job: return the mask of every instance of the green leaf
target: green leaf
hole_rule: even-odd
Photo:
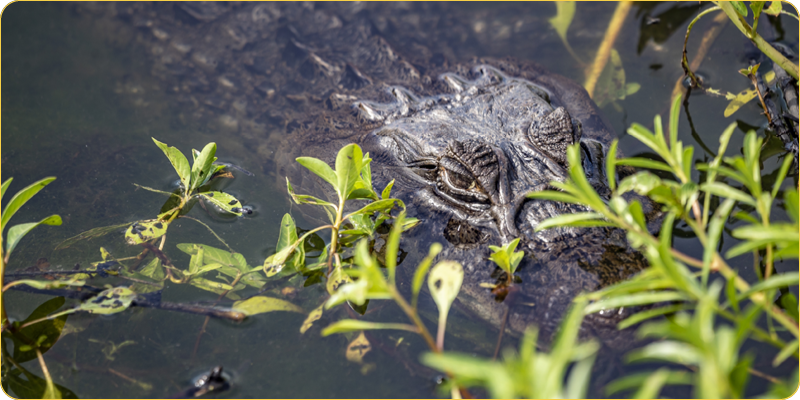
[[[439,311],[439,329],[441,338],[443,338],[443,332],[451,304],[455,299],[461,287],[464,276],[462,265],[454,261],[445,260],[438,263],[431,270],[428,279],[428,286],[430,293],[434,300]]]
[[[331,185],[334,189],[338,187],[338,179],[336,174],[326,162],[312,157],[298,157],[296,161],[320,177]]]
[[[182,184],[187,192],[191,192],[191,172],[187,158],[176,148],[165,144],[153,138],[152,139],[154,142],[164,153],[166,155],[176,171],[180,179]]]
[[[774,183],[771,193],[772,198],[777,198],[778,192],[783,181],[787,173],[789,168],[793,163],[793,157],[785,157]]]
[[[399,204],[402,208],[406,208],[404,204],[401,200],[395,199],[384,199],[382,200],[374,201],[367,205],[357,211],[356,211],[351,214],[357,214],[370,215],[375,212],[388,213],[393,208],[394,204]]]
[[[768,7],[765,11],[764,9],[763,12],[773,16],[777,16],[781,13],[782,9],[782,2],[780,1],[771,1],[770,4],[769,9]]]
[[[309,329],[313,326],[313,323],[320,319],[323,313],[324,303],[309,313],[307,317],[304,321],[300,329],[300,333],[303,334]]]
[[[10,184],[13,180],[13,178],[10,178],[3,182],[1,187],[0,188],[0,201],[3,198],[6,191],[10,185]],[[392,183],[394,182],[393,180]]]
[[[636,399],[657,399],[661,389],[667,382],[670,371],[663,367],[662,367],[647,378],[637,392],[632,397]]]
[[[304,254],[293,256],[292,261],[287,261],[294,251],[301,244],[297,236],[297,231],[295,223],[291,215],[287,213],[282,218],[278,241],[276,247],[277,253],[269,257],[265,261],[264,266],[267,277],[271,277],[279,273],[287,264],[292,267],[300,267],[301,261],[304,266]],[[303,260],[299,260],[302,256]]]
[[[614,226],[611,222],[604,220],[602,214],[591,212],[579,212],[581,213],[564,214],[549,218],[541,222],[535,229],[536,232],[554,227],[579,226],[583,227],[606,226]]]
[[[782,363],[792,355],[797,353],[799,344],[798,339],[794,339],[793,341],[785,345],[781,350],[775,357],[772,363],[772,367],[776,367]]]
[[[226,293],[225,297],[226,297],[232,300],[239,300],[240,296],[233,291],[246,287],[242,284],[238,284],[235,288],[230,285],[223,283],[214,281],[199,277],[193,277],[189,282],[193,286],[216,294],[220,294]]]
[[[787,241],[797,242],[800,238],[800,234],[798,234],[797,226],[784,223],[774,223],[770,226],[756,225],[752,225],[739,228],[732,231],[731,235],[739,239],[752,240],[759,240],[776,242]]]
[[[627,375],[611,382],[605,387],[605,395],[610,396],[621,391],[639,387],[651,376],[651,372],[641,372]],[[693,382],[693,375],[685,371],[669,371],[669,374],[666,380],[666,384],[675,385],[691,385]]]
[[[232,309],[243,313],[249,316],[264,313],[276,311],[287,311],[291,312],[304,313],[304,311],[299,307],[289,302],[280,299],[263,296],[255,296],[246,300],[238,301],[233,304]]]
[[[420,262],[415,271],[412,282],[412,307],[416,309],[418,298],[418,296],[424,282],[424,279],[434,259],[442,249],[442,245],[438,243],[434,242],[429,249],[428,255]]]
[[[489,257],[489,259],[499,266],[503,271],[512,276],[515,272],[524,255],[524,251],[516,252],[515,251],[520,239],[516,238],[502,247],[494,246],[490,245],[489,247],[493,252]]]
[[[617,157],[618,139],[614,139],[611,144],[609,149],[606,155],[606,174],[608,181],[609,187],[613,192],[616,187],[616,175]]]
[[[85,311],[95,314],[101,314],[103,315],[119,313],[127,309],[136,298],[137,294],[131,290],[125,287],[117,287],[104,290],[94,297],[88,299],[79,305],[78,310]]]
[[[673,169],[663,162],[649,159],[637,157],[630,157],[617,160],[617,165],[626,165],[641,168],[646,168],[670,172]]]
[[[739,14],[743,17],[746,17],[748,14],[747,8],[744,3],[743,1],[730,1],[730,3],[737,12]]]
[[[134,222],[126,231],[125,236],[126,242],[130,245],[134,245],[143,243],[162,236],[166,233],[168,226],[166,222],[156,219],[151,220],[145,220]]]
[[[395,182],[394,178],[393,180],[389,182],[382,192],[381,194],[381,198],[384,199],[389,199],[390,197],[392,188]]]
[[[401,233],[405,216],[405,210],[398,215],[393,224],[388,237],[385,248],[385,266],[387,270],[389,284],[395,285],[396,269],[400,238]]]
[[[55,177],[47,177],[30,185],[16,193],[7,204],[0,218],[0,231],[4,230],[11,217],[31,198],[50,183],[56,179]],[[7,188],[11,181],[9,178],[3,185]]]
[[[688,308],[688,306],[681,304],[674,304],[676,305],[671,305],[638,312],[627,318],[619,322],[616,329],[622,330],[646,320],[656,317],[677,312]]]
[[[528,193],[526,196],[532,199],[539,199],[548,200],[566,203],[576,204],[580,204],[581,200],[576,197],[576,196],[558,191],[546,190],[545,191]]]
[[[341,199],[346,199],[356,183],[360,179],[361,163],[363,158],[363,154],[360,147],[355,144],[349,144],[341,149],[338,154],[336,160],[336,169],[337,183],[336,188]]]
[[[713,182],[700,185],[700,189],[710,194],[716,195],[723,198],[729,198],[755,207],[756,203],[754,199],[746,193],[720,182]]]
[[[709,223],[707,239],[707,242],[704,248],[702,275],[702,285],[706,286],[711,264],[713,257],[716,253],[717,246],[721,237],[723,229],[735,202],[734,200],[729,198],[724,201],[717,209],[713,217]]]
[[[216,169],[212,167],[213,162],[216,161],[215,153],[217,148],[216,143],[212,142],[207,144],[204,148],[194,160],[191,171],[191,188],[190,192],[198,188],[204,184],[209,180]]]
[[[747,290],[739,295],[737,299],[741,300],[747,297],[753,293],[790,286],[796,287],[800,281],[800,273],[796,272],[785,272],[787,273],[776,274],[752,286]]]
[[[670,148],[673,149],[677,146],[678,128],[680,112],[681,95],[677,95],[673,101],[670,108],[669,130],[670,142]]]
[[[567,32],[575,14],[576,6],[574,1],[565,1],[561,2],[556,2],[557,11],[555,16],[547,20],[554,29],[555,29],[562,41],[562,42],[567,43]]]
[[[378,323],[359,320],[345,319],[334,323],[322,330],[322,336],[328,336],[332,334],[342,333],[366,330],[387,329],[403,330],[411,332],[418,332],[417,328],[413,325],[398,323]]]
[[[16,284],[24,284],[40,290],[54,289],[66,286],[75,286],[80,287],[85,285],[85,281],[77,279],[69,280],[33,280],[23,279],[12,281]]]
[[[224,211],[238,216],[242,216],[241,210],[242,206],[239,200],[229,194],[216,191],[210,191],[208,192],[198,193],[198,196],[215,205]]]
[[[43,353],[47,352],[56,342],[60,338],[61,332],[69,315],[65,314],[55,318],[30,325],[17,331],[10,335],[15,344],[13,359],[18,363],[22,363],[37,358],[35,350],[37,348]],[[45,302],[38,306],[21,324],[23,324],[44,318],[52,314],[64,305],[65,301],[64,297],[56,297]],[[40,340],[44,336],[44,340]],[[20,339],[21,336],[24,340]]]
[[[604,310],[630,306],[652,304],[662,302],[690,300],[685,293],[674,291],[662,291],[660,292],[647,292],[630,294],[623,297],[615,297],[604,299],[588,304],[584,310],[584,314],[590,314]]]
[[[61,216],[57,215],[52,215],[47,217],[36,223],[28,223],[16,225],[12,227],[8,230],[6,248],[6,256],[12,252],[20,240],[30,231],[41,224],[48,225],[58,226],[62,224]]]
[[[697,365],[702,359],[702,355],[693,347],[687,343],[672,341],[660,341],[632,351],[627,354],[626,359],[628,362],[632,362],[655,359],[668,361],[686,365]]]

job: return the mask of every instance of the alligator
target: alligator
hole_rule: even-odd
[[[582,87],[531,62],[509,58],[480,58],[469,51],[489,51],[495,37],[510,34],[502,24],[492,28],[453,4],[406,3],[187,3],[84,3],[76,7],[82,13],[107,24],[100,25],[117,46],[141,45],[146,48],[152,73],[173,100],[191,110],[190,120],[204,121],[237,137],[265,158],[264,172],[274,172],[281,186],[288,176],[299,193],[325,193],[325,184],[294,162],[297,156],[313,156],[332,163],[339,148],[348,143],[358,143],[371,155],[374,186],[382,187],[395,178],[393,194],[407,204],[409,215],[419,218],[422,224],[404,236],[403,248],[415,257],[407,257],[400,269],[408,271],[433,241],[445,245],[439,258],[461,261],[466,274],[459,300],[461,306],[497,327],[501,326],[508,306],[507,332],[518,334],[533,323],[552,335],[574,296],[625,279],[646,266],[643,256],[629,248],[623,231],[604,228],[561,228],[535,232],[536,226],[547,217],[586,210],[580,206],[526,198],[528,192],[548,189],[551,181],[563,181],[567,178],[566,146],[580,144],[583,167],[591,184],[603,197],[609,194],[603,164],[614,133]],[[496,269],[488,260],[488,244],[499,245],[519,236],[526,255],[519,271],[518,295],[512,305],[494,301],[491,292],[479,284],[496,281]],[[631,344],[630,333],[617,332],[615,324],[629,312],[623,309],[594,314],[583,321],[582,336],[598,337],[608,348],[617,349]],[[141,93],[142,87],[132,80],[121,83],[121,92]],[[652,205],[645,201],[645,211],[655,215]]]

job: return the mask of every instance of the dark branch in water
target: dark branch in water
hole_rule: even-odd
[[[228,308],[212,307],[188,303],[177,303],[160,301],[161,291],[140,295],[132,302],[131,306],[175,311],[208,316],[235,321],[242,321],[246,316],[245,314]],[[99,288],[87,285],[80,287],[79,290],[57,289],[38,289],[24,285],[11,286],[11,289],[30,293],[67,297],[83,301],[94,296],[105,289]]]

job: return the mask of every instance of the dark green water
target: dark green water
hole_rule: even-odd
[[[192,118],[191,112],[174,103],[151,75],[144,48],[116,44],[72,5],[48,3],[12,3],[2,13],[2,179],[15,178],[9,194],[46,175],[58,178],[15,216],[14,223],[33,221],[57,212],[64,218],[64,226],[37,228],[22,241],[13,254],[8,270],[25,268],[45,256],[54,267],[71,268],[76,262],[84,266],[100,259],[99,246],[120,257],[135,254],[120,238],[108,237],[54,252],[56,243],[91,228],[153,217],[165,198],[136,188],[132,183],[168,190],[176,176],[163,156],[150,140],[151,136],[185,151],[215,140],[221,161],[233,162],[254,172],[254,178],[239,174],[225,190],[258,210],[254,217],[223,221],[210,217],[197,208],[191,215],[207,223],[254,266],[274,250],[280,217],[293,209],[268,159],[271,149]],[[192,377],[218,364],[234,373],[234,390],[222,393],[220,397],[335,398],[435,397],[434,373],[416,368],[416,359],[426,347],[415,335],[395,333],[375,334],[392,352],[373,349],[366,360],[378,366],[366,375],[344,357],[347,340],[342,336],[320,338],[318,329],[301,336],[297,330],[305,316],[291,313],[266,313],[236,324],[212,319],[194,357],[194,345],[203,324],[203,316],[136,308],[111,317],[72,315],[68,323],[84,330],[66,335],[44,356],[55,381],[82,397],[168,397],[184,389]],[[672,87],[681,76],[680,55],[686,25],[698,11],[694,4],[646,4],[634,6],[616,44],[629,81],[641,84],[639,92],[602,109],[619,137],[622,150],[630,156],[645,152],[645,147],[623,133],[633,121],[651,127],[654,114],[667,115]],[[556,14],[553,3],[457,4],[476,15],[487,15],[479,29],[495,29],[494,43],[462,47],[464,60],[472,56],[513,57],[534,61],[551,70],[581,82],[582,70],[566,51],[545,18]],[[695,147],[695,161],[702,162],[712,157],[702,148],[718,149],[718,136],[731,121],[739,124],[727,154],[738,154],[746,127],[753,126],[763,137],[765,120],[755,102],[747,105],[728,119],[722,115],[727,99],[694,93],[681,114],[680,139]],[[749,82],[738,73],[754,50],[731,24],[726,25],[699,68],[709,86],[736,93],[749,87]],[[616,3],[579,3],[569,34],[570,43],[584,61],[590,61]],[[454,336],[448,337],[448,348],[489,356],[497,330],[455,315],[484,346]],[[7,295],[9,317],[22,320],[48,297],[11,291]],[[203,228],[189,220],[170,230],[169,243],[217,243]],[[797,48],[797,21],[785,17],[775,26],[762,19],[761,33]],[[217,296],[186,285],[170,285],[164,292],[164,301],[213,301]],[[676,248],[699,258],[702,254],[693,238],[675,237]],[[746,278],[754,278],[750,256],[742,256],[731,262]],[[375,321],[403,320],[393,305],[375,311]],[[793,365],[772,369],[766,356],[753,367],[785,377]],[[689,56],[708,27],[708,20],[696,24]],[[297,302],[309,301],[325,290],[318,285],[302,291]],[[110,357],[103,354],[103,345],[134,341]],[[772,173],[782,161],[777,154],[764,162],[764,175]],[[173,250],[174,263],[188,263],[188,256]],[[36,360],[23,364],[34,373],[42,375]],[[726,232],[723,237],[723,251],[736,243]],[[779,272],[796,268],[796,263],[776,263]],[[773,219],[786,220],[785,212],[776,207]],[[648,16],[662,19],[656,26],[643,23]],[[755,393],[763,391],[763,381],[752,384]],[[330,317],[317,322],[322,327],[335,320]],[[755,352],[775,353],[754,345]],[[311,228],[295,213],[301,227]],[[405,339],[399,347],[393,344],[399,336]],[[796,186],[796,174],[786,182]],[[267,132],[280,137],[281,130]]]

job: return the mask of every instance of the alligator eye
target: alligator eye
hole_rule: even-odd
[[[489,197],[470,171],[457,161],[451,158],[444,157],[440,160],[439,171],[439,176],[437,184],[441,190],[456,199],[469,203],[485,203],[489,202]]]
[[[438,165],[435,160],[424,160],[415,162],[408,165],[408,167],[411,171],[420,176],[429,182],[433,182],[437,180],[437,175]]]

